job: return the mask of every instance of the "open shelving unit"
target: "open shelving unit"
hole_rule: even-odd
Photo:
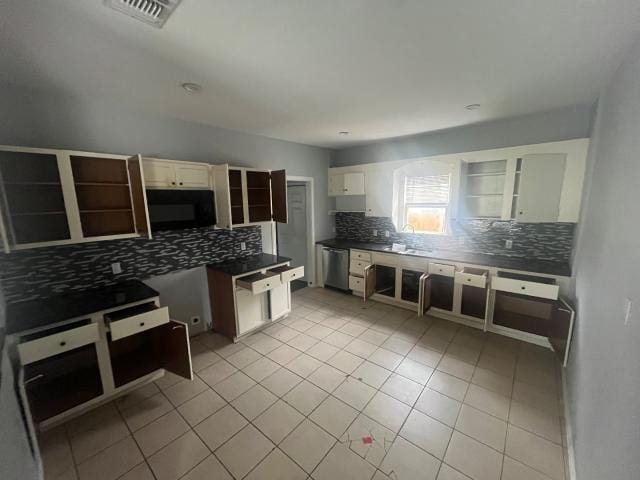
[[[511,213],[510,217],[515,220],[517,213],[518,203],[520,186],[522,167],[522,158],[518,158],[516,164],[516,168],[514,184],[514,188],[512,197],[511,208]]]
[[[50,154],[2,151],[0,155],[0,178],[5,209],[10,235],[15,244],[26,244],[70,239],[70,233],[56,154]]]
[[[507,164],[507,160],[496,160],[494,161],[475,162],[466,164],[466,171],[464,175],[464,183],[465,185],[463,203],[465,216],[468,218],[501,218],[506,175]]]
[[[242,172],[238,170],[229,169],[229,180],[230,196],[231,210],[232,224],[244,224],[244,199],[242,187]]]
[[[249,222],[258,222],[269,221],[272,219],[271,214],[271,200],[270,173],[263,171],[252,171],[248,170],[246,173],[247,185],[247,194],[249,218]]]
[[[127,165],[126,161],[118,159],[72,156],[70,157],[82,229],[84,237],[93,237],[107,235],[135,233],[135,227]]]

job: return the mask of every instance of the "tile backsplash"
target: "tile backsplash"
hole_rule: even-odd
[[[562,262],[569,262],[573,245],[575,223],[521,223],[514,221],[483,219],[457,220],[452,226],[452,232],[448,235],[440,235],[418,234],[406,232],[397,232],[390,218],[386,217],[366,217],[364,213],[346,212],[337,212],[335,220],[337,238],[372,243],[389,243],[393,242],[406,244],[409,248],[424,249],[452,249],[473,252],[501,254]],[[511,250],[505,247],[505,240],[511,240],[513,244]],[[385,238],[385,231],[390,231],[390,236]],[[377,230],[378,236],[373,235],[373,230]]]
[[[158,232],[154,232],[153,240],[138,238],[39,248],[0,255],[0,284],[7,302],[21,301],[111,284],[122,280],[147,278],[179,270],[193,268],[211,263],[262,253],[261,226],[252,226],[231,230],[218,230],[210,227]],[[122,273],[112,274],[111,263],[121,263]],[[246,250],[240,251],[240,242],[246,242]]]

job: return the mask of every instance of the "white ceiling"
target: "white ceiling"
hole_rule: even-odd
[[[158,114],[313,145],[339,147],[377,139],[439,129],[595,101],[600,90],[640,30],[640,1],[628,0],[184,0],[161,31],[102,6],[101,0],[2,0],[0,7],[0,80],[71,95],[115,101]],[[189,96],[179,85],[189,80],[203,85],[202,93]],[[482,103],[479,111],[464,110],[465,104]],[[342,129],[352,133],[346,137],[337,135]]]

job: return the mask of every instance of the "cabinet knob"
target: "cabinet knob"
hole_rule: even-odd
[[[181,185],[183,185],[183,182],[178,183]]]
[[[527,288],[525,286],[521,286],[521,289],[524,290]]]
[[[176,185],[176,182],[171,182],[172,185]]]
[[[469,279],[467,279],[468,282],[472,282],[471,281],[470,277]]]
[[[58,344],[62,347],[66,346],[67,342],[66,341],[62,341]]]
[[[140,322],[139,326],[141,327],[145,326],[145,322]]]
[[[271,285],[267,283],[266,286],[267,287],[269,287]]]
[[[523,211],[519,211],[519,215],[522,215],[523,213]]]

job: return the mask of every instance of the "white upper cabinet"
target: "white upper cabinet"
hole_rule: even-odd
[[[514,197],[512,217],[519,221],[526,222],[555,222],[559,220],[560,204],[566,165],[566,154],[533,154],[523,156],[518,162],[518,167],[515,174]]]
[[[361,172],[356,172],[354,173],[330,173],[328,181],[328,192],[329,196],[356,195],[365,195],[365,174]]]
[[[145,182],[147,187],[156,188],[211,189],[210,176],[210,165],[204,164],[144,158],[143,161],[143,166]]]
[[[366,197],[365,208],[365,215],[375,217],[392,217],[393,192],[391,180],[386,171],[373,168],[365,174],[365,193]]]

